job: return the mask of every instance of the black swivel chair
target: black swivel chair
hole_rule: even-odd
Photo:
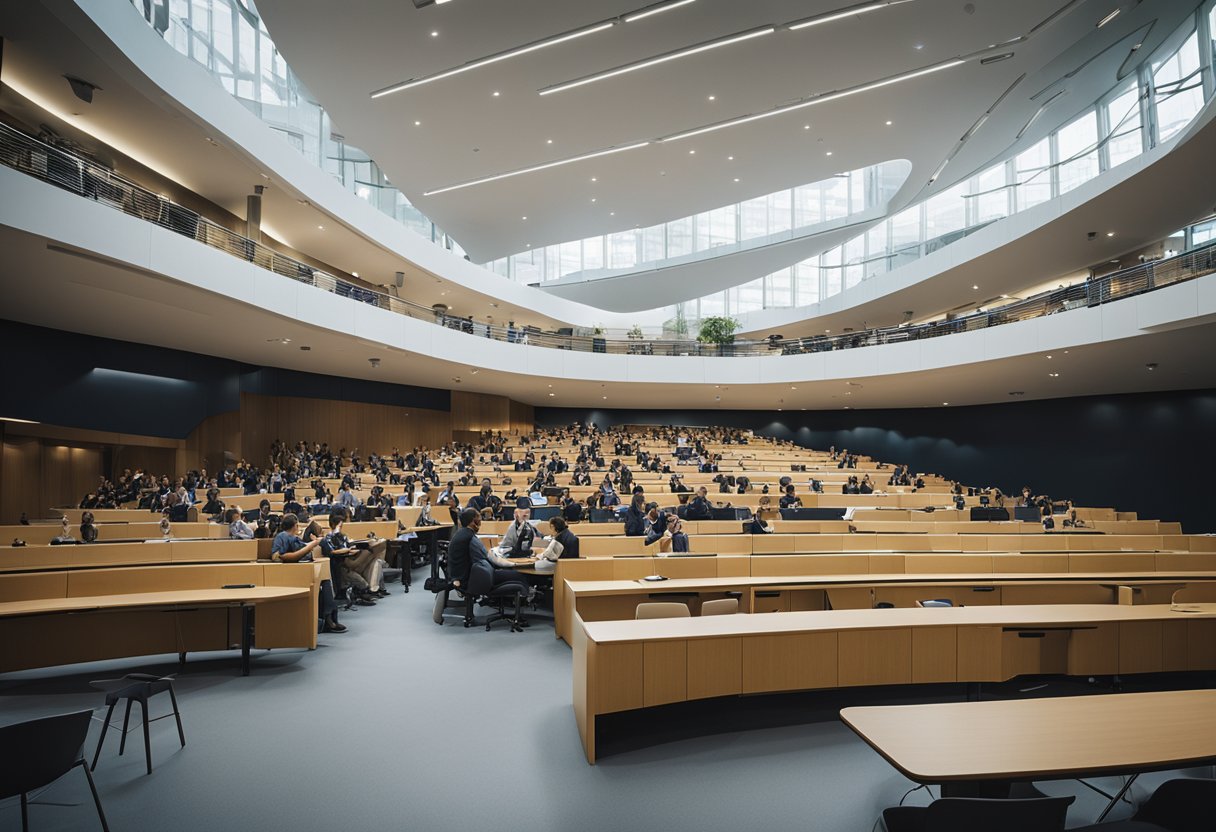
[[[889,832],[987,832],[1063,832],[1068,807],[1076,798],[1069,796],[1048,798],[1016,799],[946,798],[936,800],[927,807],[901,806],[884,809],[883,822]]]
[[[5,751],[0,757],[0,800],[20,794],[23,832],[29,832],[27,793],[50,784],[78,765],[84,770],[103,830],[108,832],[109,828],[96,789],[83,753],[84,746],[92,716],[90,709],[0,727],[0,747]]]
[[[152,761],[149,732],[149,722],[169,717],[168,714],[149,720],[148,700],[157,694],[168,692],[172,706],[172,715],[176,721],[181,746],[185,747],[184,733],[171,677],[160,677],[136,672],[117,679],[92,681],[91,686],[107,693],[105,703],[108,708],[91,767],[92,771],[96,769],[104,741],[110,725],[110,720],[119,701],[127,700],[119,752],[120,756],[124,753],[132,705],[137,701],[141,707],[147,773],[152,774]]]
[[[1130,819],[1097,824],[1070,831],[1070,832],[1209,832],[1213,826],[1213,817],[1216,813],[1216,780],[1206,779],[1178,778],[1164,782]]]
[[[495,621],[509,620],[511,632],[520,632],[528,625],[522,614],[522,604],[528,593],[528,587],[522,578],[493,586],[493,568],[487,560],[473,563],[470,573],[468,590],[465,595],[466,601],[465,627],[471,627],[475,622],[473,615],[474,601],[479,598],[491,606],[495,607],[498,611],[485,619],[485,627],[488,632]],[[514,614],[507,614],[505,608],[508,601],[514,599]]]

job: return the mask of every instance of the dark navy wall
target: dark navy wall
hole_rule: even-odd
[[[552,426],[590,419],[599,424],[672,424],[733,426],[818,449],[835,445],[975,485],[992,485],[1014,494],[1024,486],[1084,505],[1114,507],[1146,518],[1181,521],[1187,533],[1216,532],[1213,481],[1216,470],[1216,389],[1165,393],[1059,399],[974,407],[806,412],[746,411],[645,411],[536,408],[536,419],[539,425]]]
[[[0,320],[0,354],[7,356],[4,384],[0,386],[0,416],[27,419],[62,426],[184,439],[207,416],[239,410],[241,392],[275,396],[300,395],[303,390],[311,398],[409,406],[450,411],[450,391],[304,373],[275,368],[259,367],[221,358],[53,330]]]

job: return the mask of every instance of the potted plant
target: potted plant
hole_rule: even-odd
[[[645,337],[640,325],[635,324],[627,331],[627,338],[630,340],[643,340]]]
[[[719,354],[725,354],[725,347],[735,341],[734,333],[740,327],[740,323],[735,319],[722,316],[713,316],[701,319],[699,332],[696,339],[702,343],[710,343],[718,345]]]

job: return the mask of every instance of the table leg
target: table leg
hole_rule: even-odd
[[[255,605],[246,604],[241,606],[242,616],[242,676],[248,676],[250,672],[250,652],[253,638],[254,616]]]
[[[1119,791],[1115,794],[1106,807],[1098,817],[1094,823],[1101,823],[1119,802],[1134,783],[1139,776],[1138,773],[1129,777],[1127,781]]]

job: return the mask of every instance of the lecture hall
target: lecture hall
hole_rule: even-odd
[[[0,830],[409,830],[943,832],[1216,832],[1216,0],[359,0],[27,0],[0,4],[0,402]]]

